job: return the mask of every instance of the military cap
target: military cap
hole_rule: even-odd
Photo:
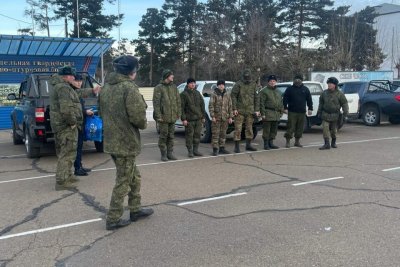
[[[267,80],[268,82],[272,80],[273,80],[277,81],[277,77],[274,75],[269,75]]]
[[[194,78],[188,78],[187,80],[187,84],[193,83],[194,82],[195,83],[196,82]]]
[[[303,81],[303,76],[300,74],[298,74],[294,76],[294,80],[298,79],[302,81]]]
[[[225,85],[225,80],[218,80],[217,82],[217,86],[221,84]]]
[[[331,83],[336,85],[337,86],[339,82],[337,78],[333,77],[329,77],[327,80],[327,83]]]
[[[162,73],[162,78],[163,80],[167,79],[170,75],[173,75],[173,72],[169,69],[165,69]]]
[[[128,55],[123,55],[113,60],[113,64],[115,71],[121,74],[128,75],[134,72],[137,72],[138,68],[139,70],[139,65],[138,60],[136,57]]]
[[[72,75],[74,76],[76,74],[76,70],[70,66],[64,66],[58,69],[58,74],[61,75]]]

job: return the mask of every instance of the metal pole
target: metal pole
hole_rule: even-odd
[[[79,27],[80,29],[79,20],[79,0],[76,0],[77,17],[77,36],[79,39],[80,35],[80,31]]]
[[[101,82],[101,86],[104,86],[104,59],[103,55],[104,55],[103,49],[103,45],[102,43],[101,50],[101,79],[102,77]]]

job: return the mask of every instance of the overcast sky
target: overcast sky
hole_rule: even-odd
[[[121,13],[124,13],[124,19],[120,29],[120,37],[131,40],[137,37],[139,27],[138,25],[147,8],[160,8],[164,2],[164,0],[119,0]],[[26,0],[14,0],[8,1],[5,5],[6,0],[1,0],[2,4],[0,8],[0,34],[18,35],[17,30],[20,28],[31,27],[31,21],[29,17],[24,16],[24,9],[27,7]],[[400,4],[400,0],[389,0],[385,1],[379,0],[335,0],[335,6],[346,5],[350,5],[352,12],[360,10],[368,5],[373,6],[383,3]],[[52,37],[63,37],[64,31],[62,21],[57,22],[52,22],[50,30]],[[117,0],[115,5],[106,4],[105,13],[110,14],[118,14],[118,9]],[[118,28],[109,33],[113,39],[118,40]],[[41,36],[46,36],[46,32],[42,31],[35,34]],[[85,0],[78,0],[81,2]]]

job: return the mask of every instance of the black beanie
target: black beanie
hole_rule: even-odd
[[[164,80],[168,78],[169,76],[173,74],[173,72],[169,69],[165,69],[162,73],[162,80]]]
[[[272,80],[273,80],[277,81],[277,77],[274,75],[269,75],[267,80],[268,82]]]
[[[299,74],[298,74],[294,76],[294,80],[298,79],[302,81],[303,81],[303,76]]]
[[[217,82],[217,86],[221,84],[225,85],[225,80],[218,80]]]
[[[62,76],[66,75],[70,75],[75,76],[76,72],[75,68],[73,68],[70,66],[64,66],[58,69],[58,74]]]
[[[113,60],[113,64],[115,71],[121,74],[128,75],[134,72],[138,72],[137,71],[139,67],[138,59],[135,57],[128,55],[123,55],[125,56],[121,56]]]
[[[189,84],[193,82],[195,83],[196,82],[194,78],[188,78],[187,80],[187,84]]]

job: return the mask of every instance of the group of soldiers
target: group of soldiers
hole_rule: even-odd
[[[113,60],[114,71],[107,75],[103,88],[80,89],[76,86],[74,69],[68,66],[59,69],[58,74],[53,75],[51,81],[54,89],[50,97],[50,109],[51,125],[55,135],[56,151],[58,159],[56,175],[56,190],[74,190],[78,180],[71,170],[77,155],[78,141],[83,125],[84,113],[81,97],[99,94],[99,114],[103,121],[103,134],[104,152],[109,153],[116,167],[116,178],[106,219],[106,230],[112,230],[126,226],[135,221],[153,215],[153,209],[141,207],[141,197],[140,192],[141,176],[136,164],[136,158],[141,151],[140,130],[147,128],[146,110],[148,106],[134,81],[139,67],[137,58],[129,55],[119,57]],[[283,97],[276,87],[277,79],[275,75],[264,75],[261,80],[262,89],[259,93],[256,81],[252,79],[251,70],[245,70],[240,81],[236,82],[231,92],[227,92],[224,80],[219,80],[209,102],[209,108],[211,119],[213,156],[231,153],[225,149],[226,133],[228,125],[234,122],[235,128],[234,138],[235,144],[234,152],[239,153],[242,128],[244,123],[246,144],[245,149],[251,151],[257,150],[251,144],[253,137],[253,123],[255,119],[261,117],[263,121],[263,130],[264,150],[279,148],[273,142],[276,137],[278,124],[282,113],[288,113],[288,128],[286,134],[286,147],[290,147],[290,139],[295,136],[295,146],[301,147],[300,141],[307,105],[308,112],[312,111],[312,100],[308,88],[303,85],[301,76],[296,76],[293,85],[286,90]],[[153,116],[159,127],[160,133],[158,142],[162,161],[176,160],[173,150],[175,121],[181,119],[185,127],[186,145],[189,157],[204,156],[199,150],[201,128],[206,118],[204,98],[196,88],[196,81],[192,78],[187,79],[185,90],[180,94],[174,82],[174,73],[170,70],[163,70],[161,82],[154,88],[153,103],[154,111]],[[332,77],[328,79],[328,89],[321,95],[318,115],[322,118],[325,144],[320,149],[336,148],[336,125],[341,107],[345,117],[348,111],[346,98],[337,88],[338,80]],[[123,209],[124,198],[128,195],[129,220],[123,218]],[[76,164],[80,169],[82,165]]]

